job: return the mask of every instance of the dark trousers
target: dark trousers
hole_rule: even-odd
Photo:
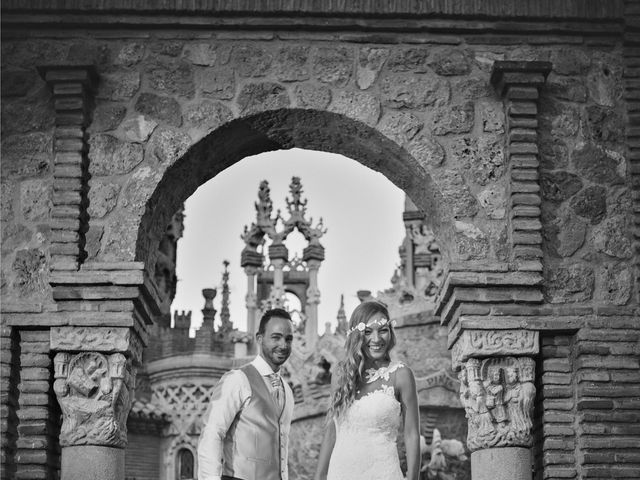
[[[221,476],[221,480],[243,480],[235,477],[234,477],[223,475]]]

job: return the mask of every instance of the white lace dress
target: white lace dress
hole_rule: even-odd
[[[405,367],[400,363],[393,363],[386,367],[367,371],[368,375],[367,383],[379,382],[374,390],[355,400],[340,419],[336,423],[336,439],[329,464],[327,480],[404,480],[400,467],[396,440],[401,417],[401,405],[395,397],[393,374],[398,368]]]

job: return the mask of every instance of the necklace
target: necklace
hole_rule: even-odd
[[[386,366],[384,366],[377,368],[372,368],[365,370],[366,383],[371,383],[381,378],[388,382],[390,374],[394,372],[399,367],[400,363],[390,363]]]

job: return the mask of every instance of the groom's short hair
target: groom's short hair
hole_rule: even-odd
[[[292,321],[290,314],[285,310],[281,308],[276,308],[268,310],[264,313],[260,321],[259,327],[256,335],[264,335],[267,325],[270,319],[275,317],[278,318],[283,318]]]

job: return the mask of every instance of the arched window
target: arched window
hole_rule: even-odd
[[[195,479],[194,466],[194,457],[192,452],[189,449],[183,448],[178,451],[177,458],[178,473],[177,478],[179,480],[191,480]]]

